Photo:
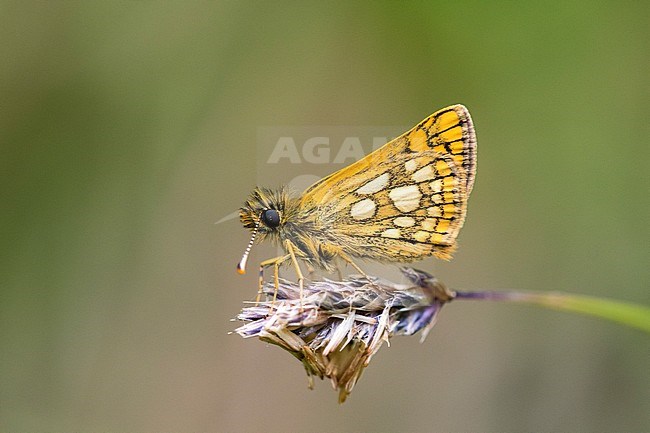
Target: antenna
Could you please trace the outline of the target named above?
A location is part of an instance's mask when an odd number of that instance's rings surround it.
[[[252,232],[252,236],[244,253],[240,261],[237,265],[237,272],[240,274],[245,274],[246,263],[255,238],[259,227],[260,221],[258,220]]]

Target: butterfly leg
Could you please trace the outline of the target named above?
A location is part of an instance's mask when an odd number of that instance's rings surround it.
[[[260,263],[259,274],[258,287],[258,291],[256,299],[256,304],[260,302],[261,297],[263,293],[264,275],[264,269],[272,265],[274,266],[274,287],[275,287],[272,306],[274,304],[276,299],[279,286],[279,268],[280,264],[292,256],[288,255],[280,256],[266,260]]]
[[[372,281],[368,275],[351,259],[348,255],[342,252],[339,252],[340,257],[349,264],[367,280],[371,283],[372,283]]]
[[[370,277],[345,253],[339,252],[339,256],[345,261],[349,264],[358,272],[373,286],[379,288],[376,283],[372,281]],[[349,310],[350,311],[352,311],[353,307],[352,303],[350,303]],[[339,272],[340,274],[340,270],[339,268]]]
[[[271,309],[274,306],[277,299],[277,295],[279,288],[279,267],[281,263],[288,259],[290,257],[289,255],[285,255],[273,263],[274,265],[274,294],[272,300]]]
[[[303,295],[304,277],[302,273],[298,262],[295,253],[293,243],[287,239],[285,242],[285,246],[290,256],[295,269],[296,275],[298,276],[298,280],[300,297],[300,310],[303,311]]]

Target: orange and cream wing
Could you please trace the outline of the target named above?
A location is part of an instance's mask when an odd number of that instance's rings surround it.
[[[372,177],[366,178],[365,182],[319,208],[325,217],[334,222],[331,226],[332,233],[339,239],[349,238],[349,242],[341,242],[355,248],[354,255],[389,261],[408,261],[431,255],[448,259],[455,248],[455,240],[464,222],[466,211],[466,178],[461,167],[456,166],[451,157],[429,150],[413,156],[408,154],[397,155],[390,161],[386,161],[375,166],[377,173]]]
[[[456,247],[455,240],[464,223],[469,193],[473,187],[476,165],[476,140],[472,123],[467,110],[460,104],[436,112],[406,133],[390,142],[353,164],[319,181],[304,193],[301,202],[302,209],[317,208],[324,221],[328,221],[332,235],[339,239],[348,238],[347,245],[355,250],[353,255],[378,259],[408,261],[432,255],[448,260]]]
[[[375,171],[378,164],[384,161],[389,161],[399,155],[408,154],[415,156],[421,152],[432,150],[441,155],[449,155],[456,167],[461,167],[465,174],[466,180],[466,194],[469,195],[473,186],[476,169],[476,137],[472,121],[468,111],[464,106],[458,104],[440,110],[425,119],[409,131],[398,137],[354,163],[318,181],[303,193],[302,200],[304,205],[323,203],[341,193],[343,184],[352,189],[365,181],[367,175]]]

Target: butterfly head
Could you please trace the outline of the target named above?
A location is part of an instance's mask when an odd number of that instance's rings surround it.
[[[264,188],[256,188],[244,205],[240,210],[240,220],[244,226],[252,230],[252,236],[241,260],[237,266],[237,269],[240,274],[244,274],[247,260],[251,249],[256,240],[259,242],[268,237],[274,240],[278,240],[280,232],[286,220],[286,212],[289,207],[289,198],[285,189],[272,190]]]

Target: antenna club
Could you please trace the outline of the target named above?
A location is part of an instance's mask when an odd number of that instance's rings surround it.
[[[245,272],[246,265],[251,248],[254,242],[255,237],[259,226],[259,222],[258,220],[253,230],[251,238],[245,251],[240,261],[237,266],[237,271],[240,275],[244,275],[246,271]]]

